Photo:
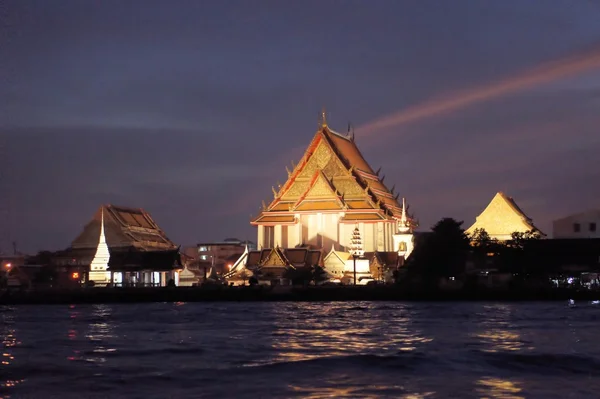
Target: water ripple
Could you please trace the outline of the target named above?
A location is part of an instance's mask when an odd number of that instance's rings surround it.
[[[419,398],[442,397],[536,398],[593,397],[600,388],[600,347],[595,334],[600,307],[586,304],[570,307],[562,303],[394,303],[357,301],[324,303],[168,303],[129,305],[92,305],[0,307],[0,397],[34,397],[42,391],[47,398],[115,397],[195,397],[278,398],[301,397]]]

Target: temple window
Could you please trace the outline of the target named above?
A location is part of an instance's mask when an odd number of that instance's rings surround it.
[[[581,227],[580,223],[574,223],[573,226],[573,231],[577,233],[578,232],[580,232],[581,228]]]
[[[589,222],[589,231],[592,232],[596,232],[596,224],[595,222],[591,222],[590,224]]]

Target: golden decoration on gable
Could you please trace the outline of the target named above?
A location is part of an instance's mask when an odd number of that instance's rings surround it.
[[[274,248],[268,256],[262,263],[262,266],[285,266],[286,264],[281,257]]]
[[[347,175],[347,170],[343,166],[337,157],[332,157],[327,164],[323,169],[324,174],[329,178],[337,176],[342,176]]]
[[[319,176],[314,184],[307,193],[306,197],[317,197],[330,196],[335,195],[329,183],[321,176]]]
[[[301,195],[308,189],[309,181],[295,181],[293,184],[286,192],[282,197],[284,199],[295,199],[297,198]]]
[[[310,157],[299,176],[302,177],[309,177],[313,175],[317,170],[321,170],[326,166],[329,161],[331,157],[331,151],[325,143],[321,143],[313,153]]]

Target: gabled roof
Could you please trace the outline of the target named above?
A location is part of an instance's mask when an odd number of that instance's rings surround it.
[[[274,197],[268,206],[264,206],[259,216],[252,220],[252,224],[294,223],[294,218],[289,213],[300,211],[333,211],[342,209],[350,213],[364,211],[377,211],[362,213],[366,216],[361,220],[393,220],[401,217],[402,209],[397,200],[397,195],[387,188],[379,174],[373,170],[364,158],[353,139],[333,131],[324,123],[317,131],[299,163],[289,172],[286,183],[273,190]]]
[[[472,234],[477,229],[483,229],[493,238],[498,238],[509,237],[514,232],[519,232],[536,231],[542,233],[533,223],[531,219],[526,215],[516,203],[513,198],[509,197],[502,192],[498,192],[492,200],[479,216],[477,216],[475,223],[466,230],[466,234]]]
[[[327,264],[331,263],[331,261],[337,261],[338,263],[345,264],[345,263],[349,258],[350,260],[351,255],[350,253],[341,251],[336,251],[334,247],[332,245],[332,248],[330,252],[324,257],[324,263]]]
[[[316,265],[322,265],[321,251],[308,248],[291,248],[287,249],[279,248],[272,248],[258,251],[249,251],[245,265],[251,270],[256,268],[269,267],[288,267],[293,269],[297,268],[310,267]]]
[[[71,243],[71,248],[97,248],[100,233],[102,218],[104,218],[104,229],[106,241],[109,249],[134,247],[143,250],[169,250],[177,247],[165,234],[146,211],[140,208],[132,208],[110,205],[104,205],[99,208],[90,222],[85,226],[83,232]]]

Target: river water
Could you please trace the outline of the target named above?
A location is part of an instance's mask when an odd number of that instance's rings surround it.
[[[600,306],[592,303],[439,303],[353,302],[303,303],[283,302],[279,303],[178,303],[0,307],[0,338],[2,345],[0,371],[0,398],[293,398],[355,397],[360,398],[600,398]]]

